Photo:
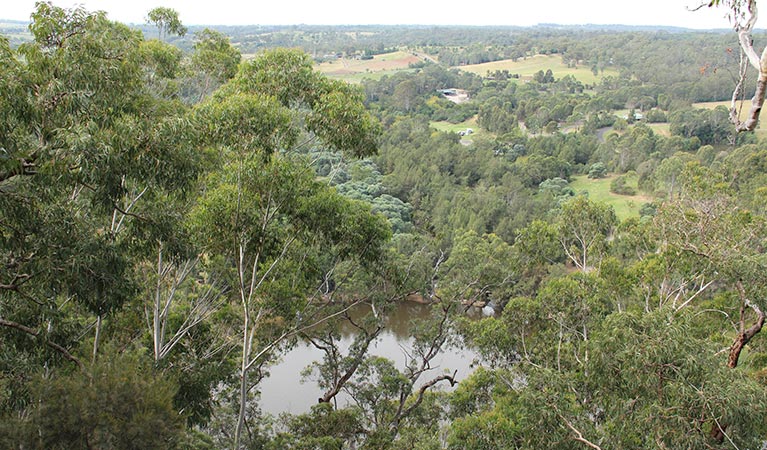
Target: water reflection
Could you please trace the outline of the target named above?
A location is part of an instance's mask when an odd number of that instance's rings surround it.
[[[269,370],[270,376],[263,380],[259,386],[261,393],[261,409],[266,413],[277,415],[283,412],[298,414],[307,412],[323,393],[314,381],[302,382],[301,372],[314,361],[320,361],[324,356],[323,352],[305,342],[300,342],[282,357],[281,361]],[[396,305],[392,310],[387,312],[387,327],[370,346],[369,354],[385,357],[393,361],[398,369],[404,369],[408,360],[407,354],[412,353],[413,338],[410,334],[411,321],[428,319],[431,310],[428,305],[406,302]],[[433,369],[422,377],[421,382],[425,382],[436,376],[457,370],[457,380],[463,380],[469,375],[477,355],[470,349],[449,347],[444,349],[432,362]],[[339,346],[345,354],[353,341],[355,328],[347,323],[341,326],[341,339]],[[352,312],[356,319],[370,312],[370,307],[364,306]],[[351,401],[344,393],[337,398],[340,407],[347,404]]]

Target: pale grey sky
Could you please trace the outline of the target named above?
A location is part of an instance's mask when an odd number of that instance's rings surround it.
[[[78,4],[89,10],[105,10],[110,19],[128,23],[143,23],[147,11],[157,6],[170,7],[178,11],[182,22],[187,25],[304,24],[364,24],[507,25],[528,26],[541,23],[572,24],[607,24],[676,26],[699,29],[730,28],[724,10],[705,8],[694,13],[689,10],[703,0],[487,0],[477,3],[454,0],[389,0],[378,2],[368,2],[357,0],[77,0],[52,0],[56,6],[69,7]],[[0,19],[28,20],[34,6],[35,0],[0,0]]]

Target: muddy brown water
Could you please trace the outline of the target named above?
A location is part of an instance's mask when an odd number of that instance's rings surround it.
[[[279,362],[269,369],[269,376],[260,382],[258,387],[260,391],[260,406],[263,412],[276,416],[283,412],[297,414],[308,412],[322,394],[321,389],[313,379],[304,379],[300,373],[313,362],[322,360],[324,353],[306,342],[300,342],[283,356]],[[387,317],[387,327],[370,346],[369,354],[389,358],[400,371],[405,368],[414,339],[410,334],[410,328],[413,321],[428,319],[430,312],[430,306],[411,302],[402,302]],[[433,369],[422,376],[419,380],[418,386],[441,374],[457,372],[458,382],[468,377],[477,363],[478,355],[472,349],[447,346],[432,362]],[[339,345],[346,352],[353,341],[351,329],[341,329],[342,338]],[[351,401],[347,394],[343,393],[337,398],[339,406],[349,405]],[[355,314],[369,314],[369,308],[356,310]]]

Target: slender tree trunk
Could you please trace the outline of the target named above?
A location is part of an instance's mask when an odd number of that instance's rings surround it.
[[[161,289],[162,273],[163,269],[162,264],[162,245],[158,251],[157,276],[158,278],[155,292],[153,310],[153,341],[155,361],[160,361],[160,354],[162,346],[161,325],[161,316],[160,318],[161,310]]]
[[[95,332],[93,349],[92,358],[92,363],[95,364],[97,356],[102,325],[102,316],[100,313],[97,317]]]
[[[240,449],[240,440],[244,424],[247,400],[248,386],[248,363],[250,358],[249,319],[249,315],[246,311],[243,335],[243,347],[241,365],[239,403],[238,421],[235,431],[235,435],[234,450]]]
[[[733,121],[735,121],[737,131],[753,131],[758,124],[759,118],[765,99],[765,92],[767,89],[767,74],[762,73],[759,77],[754,95],[751,101],[752,103],[747,117],[745,121],[741,122],[738,119],[737,110],[733,107],[731,110],[731,117],[734,117]]]

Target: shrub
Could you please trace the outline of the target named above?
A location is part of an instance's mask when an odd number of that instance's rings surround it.
[[[610,187],[610,192],[620,195],[636,195],[636,190],[634,187],[627,185],[627,178],[624,174],[616,178],[611,182]]]
[[[588,178],[592,179],[605,178],[607,175],[607,169],[604,163],[598,162],[590,166],[588,174]]]

